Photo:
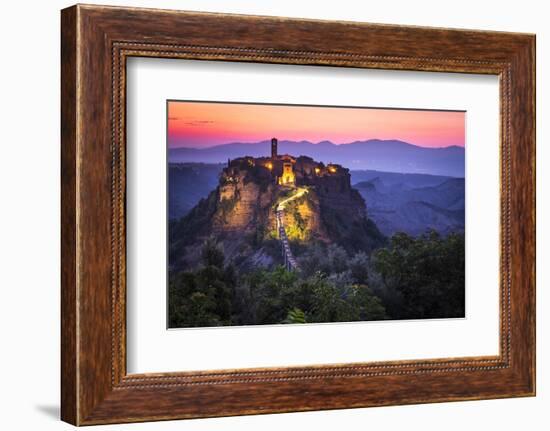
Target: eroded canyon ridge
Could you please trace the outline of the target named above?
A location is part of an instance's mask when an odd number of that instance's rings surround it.
[[[464,233],[441,236],[433,230],[415,238],[403,233],[386,238],[368,216],[368,203],[351,184],[350,173],[345,166],[320,162],[304,155],[277,154],[277,138],[271,140],[271,153],[263,157],[241,157],[230,160],[220,172],[218,185],[184,216],[169,222],[169,327],[208,326],[332,322],[367,320],[464,316]]]

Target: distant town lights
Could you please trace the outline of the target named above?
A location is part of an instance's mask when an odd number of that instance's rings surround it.
[[[330,173],[335,173],[337,172],[337,168],[334,166],[329,166],[328,169]]]

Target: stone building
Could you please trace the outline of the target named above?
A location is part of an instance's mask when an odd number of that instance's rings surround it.
[[[322,162],[318,162],[307,156],[300,156],[296,157],[286,154],[278,154],[278,138],[271,138],[271,152],[270,156],[254,158],[249,156],[242,157],[232,160],[228,160],[228,164],[224,171],[223,180],[227,183],[234,181],[238,181],[238,177],[247,171],[257,179],[262,179],[276,185],[288,187],[301,186],[316,186],[321,193],[346,193],[350,187],[350,181],[349,170],[339,165],[330,163],[326,165]]]
[[[296,178],[293,166],[296,162],[296,160],[293,156],[286,155],[278,156],[278,142],[277,138],[271,138],[271,159],[266,163],[266,167],[271,170],[275,177],[275,182],[280,185],[288,186],[292,186],[296,185]]]

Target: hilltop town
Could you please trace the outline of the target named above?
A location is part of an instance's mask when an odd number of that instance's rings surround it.
[[[296,156],[277,153],[277,138],[272,138],[271,143],[271,154],[261,157],[241,157],[228,161],[219,178],[219,185],[207,198],[203,200],[171,229],[171,257],[170,264],[176,267],[193,265],[193,248],[211,234],[224,244],[226,255],[238,264],[253,267],[283,264],[289,269],[295,268],[295,259],[289,244],[300,244],[304,247],[315,242],[336,243],[353,250],[369,250],[381,244],[382,236],[367,218],[367,205],[357,190],[351,187],[349,169],[337,164],[324,164],[304,155]]]
[[[323,183],[324,186],[333,189],[346,189],[349,185],[349,170],[337,164],[326,164],[314,161],[311,157],[303,156],[295,157],[287,154],[281,155],[278,154],[278,142],[276,138],[272,138],[271,143],[271,156],[255,158],[253,157],[243,157],[232,160],[228,160],[228,166],[224,171],[225,179],[230,182],[232,178],[240,169],[246,169],[250,167],[257,167],[259,176],[272,178],[274,184],[286,187],[292,187],[304,185],[313,185]]]

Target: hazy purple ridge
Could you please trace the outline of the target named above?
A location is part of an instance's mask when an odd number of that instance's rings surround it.
[[[352,170],[365,169],[389,172],[412,173],[423,173],[435,175],[443,175],[455,177],[464,177],[465,167],[465,148],[458,146],[452,146],[437,148],[423,147],[397,140],[384,140],[373,139],[337,145],[329,141],[323,141],[316,144],[308,141],[279,141],[278,148],[279,154],[289,154],[295,156],[304,155],[325,163],[338,163]],[[187,162],[202,163],[225,163],[229,159],[246,156],[257,157],[268,156],[270,152],[270,141],[266,140],[255,143],[241,143],[237,142],[204,148],[197,148],[177,147],[178,142],[171,142],[168,152],[169,163],[183,163]]]

